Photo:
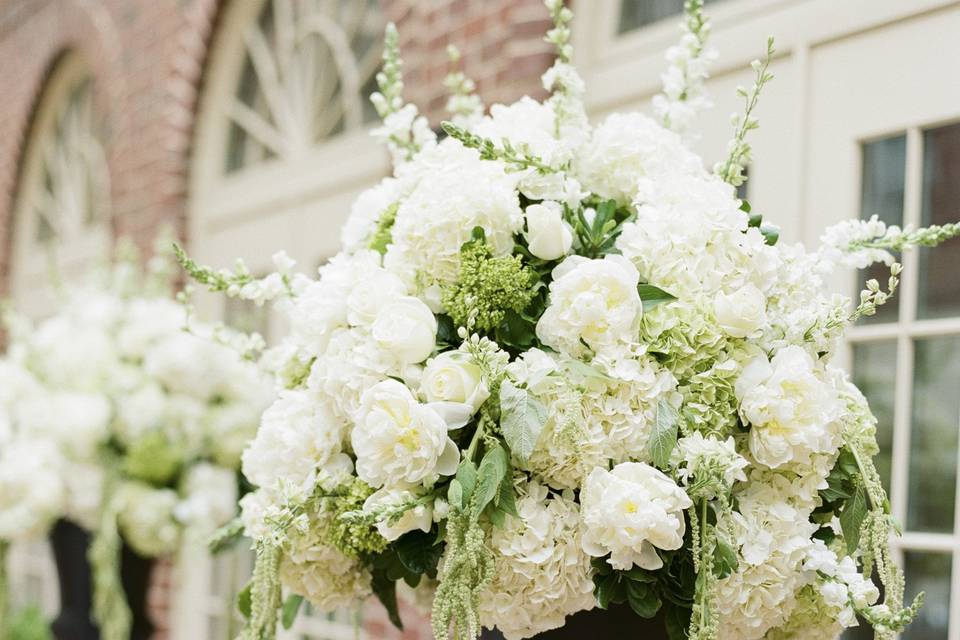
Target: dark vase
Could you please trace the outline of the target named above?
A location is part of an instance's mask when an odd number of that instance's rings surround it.
[[[627,605],[612,605],[606,610],[596,608],[589,611],[582,611],[568,617],[564,627],[544,632],[532,637],[537,640],[602,640],[626,638],[638,638],[644,640],[659,640],[667,638],[664,621],[661,615],[649,620],[638,617]],[[482,640],[503,640],[503,635],[498,631],[483,631]]]
[[[50,626],[56,640],[99,640],[99,632],[92,618],[92,575],[87,556],[91,537],[86,530],[66,520],[59,520],[52,529],[50,537],[58,573],[60,597],[60,613]],[[132,615],[131,640],[149,640],[153,632],[153,626],[147,614],[147,593],[153,563],[152,559],[141,557],[124,544],[121,559],[121,577],[126,599]]]

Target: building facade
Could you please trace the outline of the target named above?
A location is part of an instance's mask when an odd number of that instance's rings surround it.
[[[356,194],[390,171],[387,156],[367,135],[374,116],[366,100],[379,59],[380,35],[387,20],[398,22],[405,64],[406,94],[437,123],[442,118],[448,43],[461,48],[465,69],[488,104],[542,93],[538,76],[552,63],[551,47],[541,40],[549,20],[540,0],[8,0],[0,5],[0,58],[6,62],[0,106],[0,291],[29,313],[42,314],[48,306],[42,293],[52,261],[68,275],[102,254],[117,236],[129,236],[147,250],[160,227],[171,225],[199,261],[225,266],[241,255],[255,273],[270,268],[269,255],[283,247],[308,270],[336,253],[340,227]],[[742,110],[735,88],[753,82],[749,62],[762,53],[766,36],[776,36],[775,76],[756,110],[762,127],[750,137],[755,151],[746,196],[755,209],[782,226],[782,241],[814,243],[825,226],[847,218],[876,214],[891,224],[931,224],[960,219],[960,3],[955,0],[708,0],[714,44],[721,54],[707,86],[717,106],[703,115],[698,149],[710,163],[722,157],[731,132],[728,114]],[[881,462],[894,512],[906,532],[896,545],[912,591],[926,590],[928,606],[906,637],[960,639],[960,515],[957,470],[960,428],[960,244],[904,255],[905,275],[898,298],[879,315],[851,332],[847,363],[880,417]],[[587,83],[588,110],[597,119],[614,110],[645,109],[659,88],[664,50],[676,40],[682,0],[575,0],[575,56]],[[249,569],[249,558],[241,552],[211,560],[199,549],[185,549],[159,572],[153,600],[163,636],[186,640],[227,638],[235,627],[230,600]],[[405,632],[391,632],[381,610],[372,604],[362,612],[301,616],[291,638],[353,638],[358,623],[366,638],[430,637],[411,607]],[[57,593],[42,552],[35,548],[19,552],[13,572],[54,610]],[[276,332],[269,321],[208,295],[199,299],[200,313]],[[838,273],[833,286],[853,295],[865,274]]]

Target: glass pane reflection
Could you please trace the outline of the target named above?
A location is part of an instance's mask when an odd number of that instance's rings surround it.
[[[953,532],[958,437],[958,425],[960,421],[960,397],[957,392],[960,387],[960,335],[916,340],[915,345],[915,360],[912,409],[907,526],[910,531]]]

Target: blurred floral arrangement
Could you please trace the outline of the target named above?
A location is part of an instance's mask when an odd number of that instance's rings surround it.
[[[542,78],[550,97],[483,109],[468,78],[456,70],[449,77],[451,118],[440,141],[414,105],[405,103],[396,31],[389,26],[378,93],[371,97],[384,122],[375,132],[394,156],[395,173],[358,197],[343,233],[343,251],[311,278],[294,272],[292,260],[278,253],[276,272],[258,280],[245,269],[215,270],[178,255],[190,275],[210,289],[261,303],[272,300],[289,321],[289,334],[262,359],[275,378],[276,396],[243,460],[243,473],[258,489],[242,499],[242,524],[257,550],[256,572],[242,600],[248,640],[274,638],[279,621],[289,626],[304,599],[324,612],[376,594],[399,627],[395,590],[401,581],[427,594],[436,639],[477,637],[482,627],[499,629],[511,640],[561,626],[573,612],[625,603],[641,618],[661,617],[670,639],[833,637],[862,620],[885,639],[906,628],[922,602],[904,603],[904,580],[888,548],[896,528],[874,464],[876,422],[863,396],[832,360],[846,327],[886,302],[899,281],[893,253],[960,235],[958,225],[912,230],[853,220],[829,229],[817,251],[778,242],[778,231],[735,195],[751,153],[745,136],[758,125],[752,113],[771,74],[772,40],[754,72],[726,157],[710,171],[687,145],[697,113],[710,104],[703,87],[710,59],[709,24],[698,0],[687,1],[682,42],[668,52],[663,94],[653,102],[655,117],[617,113],[592,126],[584,113],[584,84],[571,63],[570,12],[560,0],[547,0],[558,59]],[[888,283],[869,282],[857,301],[825,293],[825,278],[839,266],[863,267],[880,260],[891,267]]]
[[[129,638],[130,615],[120,582],[119,566],[122,541],[143,557],[156,557],[175,552],[185,534],[204,539],[235,515],[239,484],[238,471],[242,449],[254,434],[260,412],[270,400],[259,368],[238,354],[236,342],[249,340],[222,327],[187,321],[183,305],[172,296],[170,257],[155,257],[144,271],[135,252],[123,243],[113,264],[98,269],[84,285],[60,289],[55,312],[34,326],[24,318],[7,312],[8,348],[0,364],[0,545],[44,535],[56,519],[67,519],[94,533],[89,554],[94,583],[94,614],[105,640]]]

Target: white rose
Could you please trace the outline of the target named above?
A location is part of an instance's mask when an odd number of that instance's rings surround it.
[[[459,450],[448,434],[448,430],[461,427],[469,420],[471,413],[468,406],[454,403],[420,404],[407,387],[396,380],[388,379],[373,386],[363,394],[351,438],[356,458],[356,471],[358,476],[373,487],[423,484],[430,484],[440,476],[455,474],[459,459]]]
[[[685,492],[667,476],[655,468],[642,463],[627,462],[618,465],[611,471],[598,467],[592,471],[585,482],[580,496],[584,532],[582,542],[584,551],[597,558],[612,554],[608,561],[612,568],[626,570],[636,565],[648,570],[656,570],[662,567],[662,562],[655,549],[677,550],[682,546],[685,527],[683,511],[691,506],[692,502]]]
[[[531,254],[544,260],[555,260],[567,254],[571,247],[573,238],[570,226],[562,219],[562,210],[559,204],[550,201],[546,201],[541,204],[534,204],[527,207],[525,214],[527,229],[525,234]]]
[[[579,256],[570,256],[554,269],[550,292],[549,306],[539,320],[536,329],[537,336],[546,345],[575,356],[583,352],[583,342],[596,353],[610,347],[635,341],[642,312],[642,303],[638,293],[639,273],[631,262],[619,255],[609,255],[602,259],[589,259]]]
[[[468,404],[474,413],[489,396],[489,390],[483,379],[481,369],[471,360],[469,355],[460,351],[449,351],[438,355],[427,362],[420,383],[421,392],[428,402],[451,402]]]
[[[736,338],[742,338],[750,336],[766,324],[766,296],[753,284],[748,284],[728,295],[721,291],[717,293],[714,302],[714,312],[719,326],[729,335]]]
[[[423,361],[433,352],[436,342],[437,320],[427,305],[417,298],[409,296],[403,296],[380,309],[372,328],[372,334],[379,346],[393,355],[403,364],[415,364]]]
[[[387,540],[394,541],[407,532],[419,529],[424,532],[429,532],[433,523],[433,510],[431,506],[426,504],[418,504],[413,507],[405,510],[398,520],[392,521],[385,516],[375,523],[379,533]],[[412,490],[407,488],[394,489],[382,488],[368,497],[363,506],[363,512],[373,513],[385,507],[396,507],[416,501],[420,496]]]
[[[382,269],[378,269],[374,272],[370,273],[368,277],[359,279],[353,285],[347,297],[347,318],[349,323],[356,326],[368,326],[377,319],[382,308],[406,293],[406,288],[400,278]]]

